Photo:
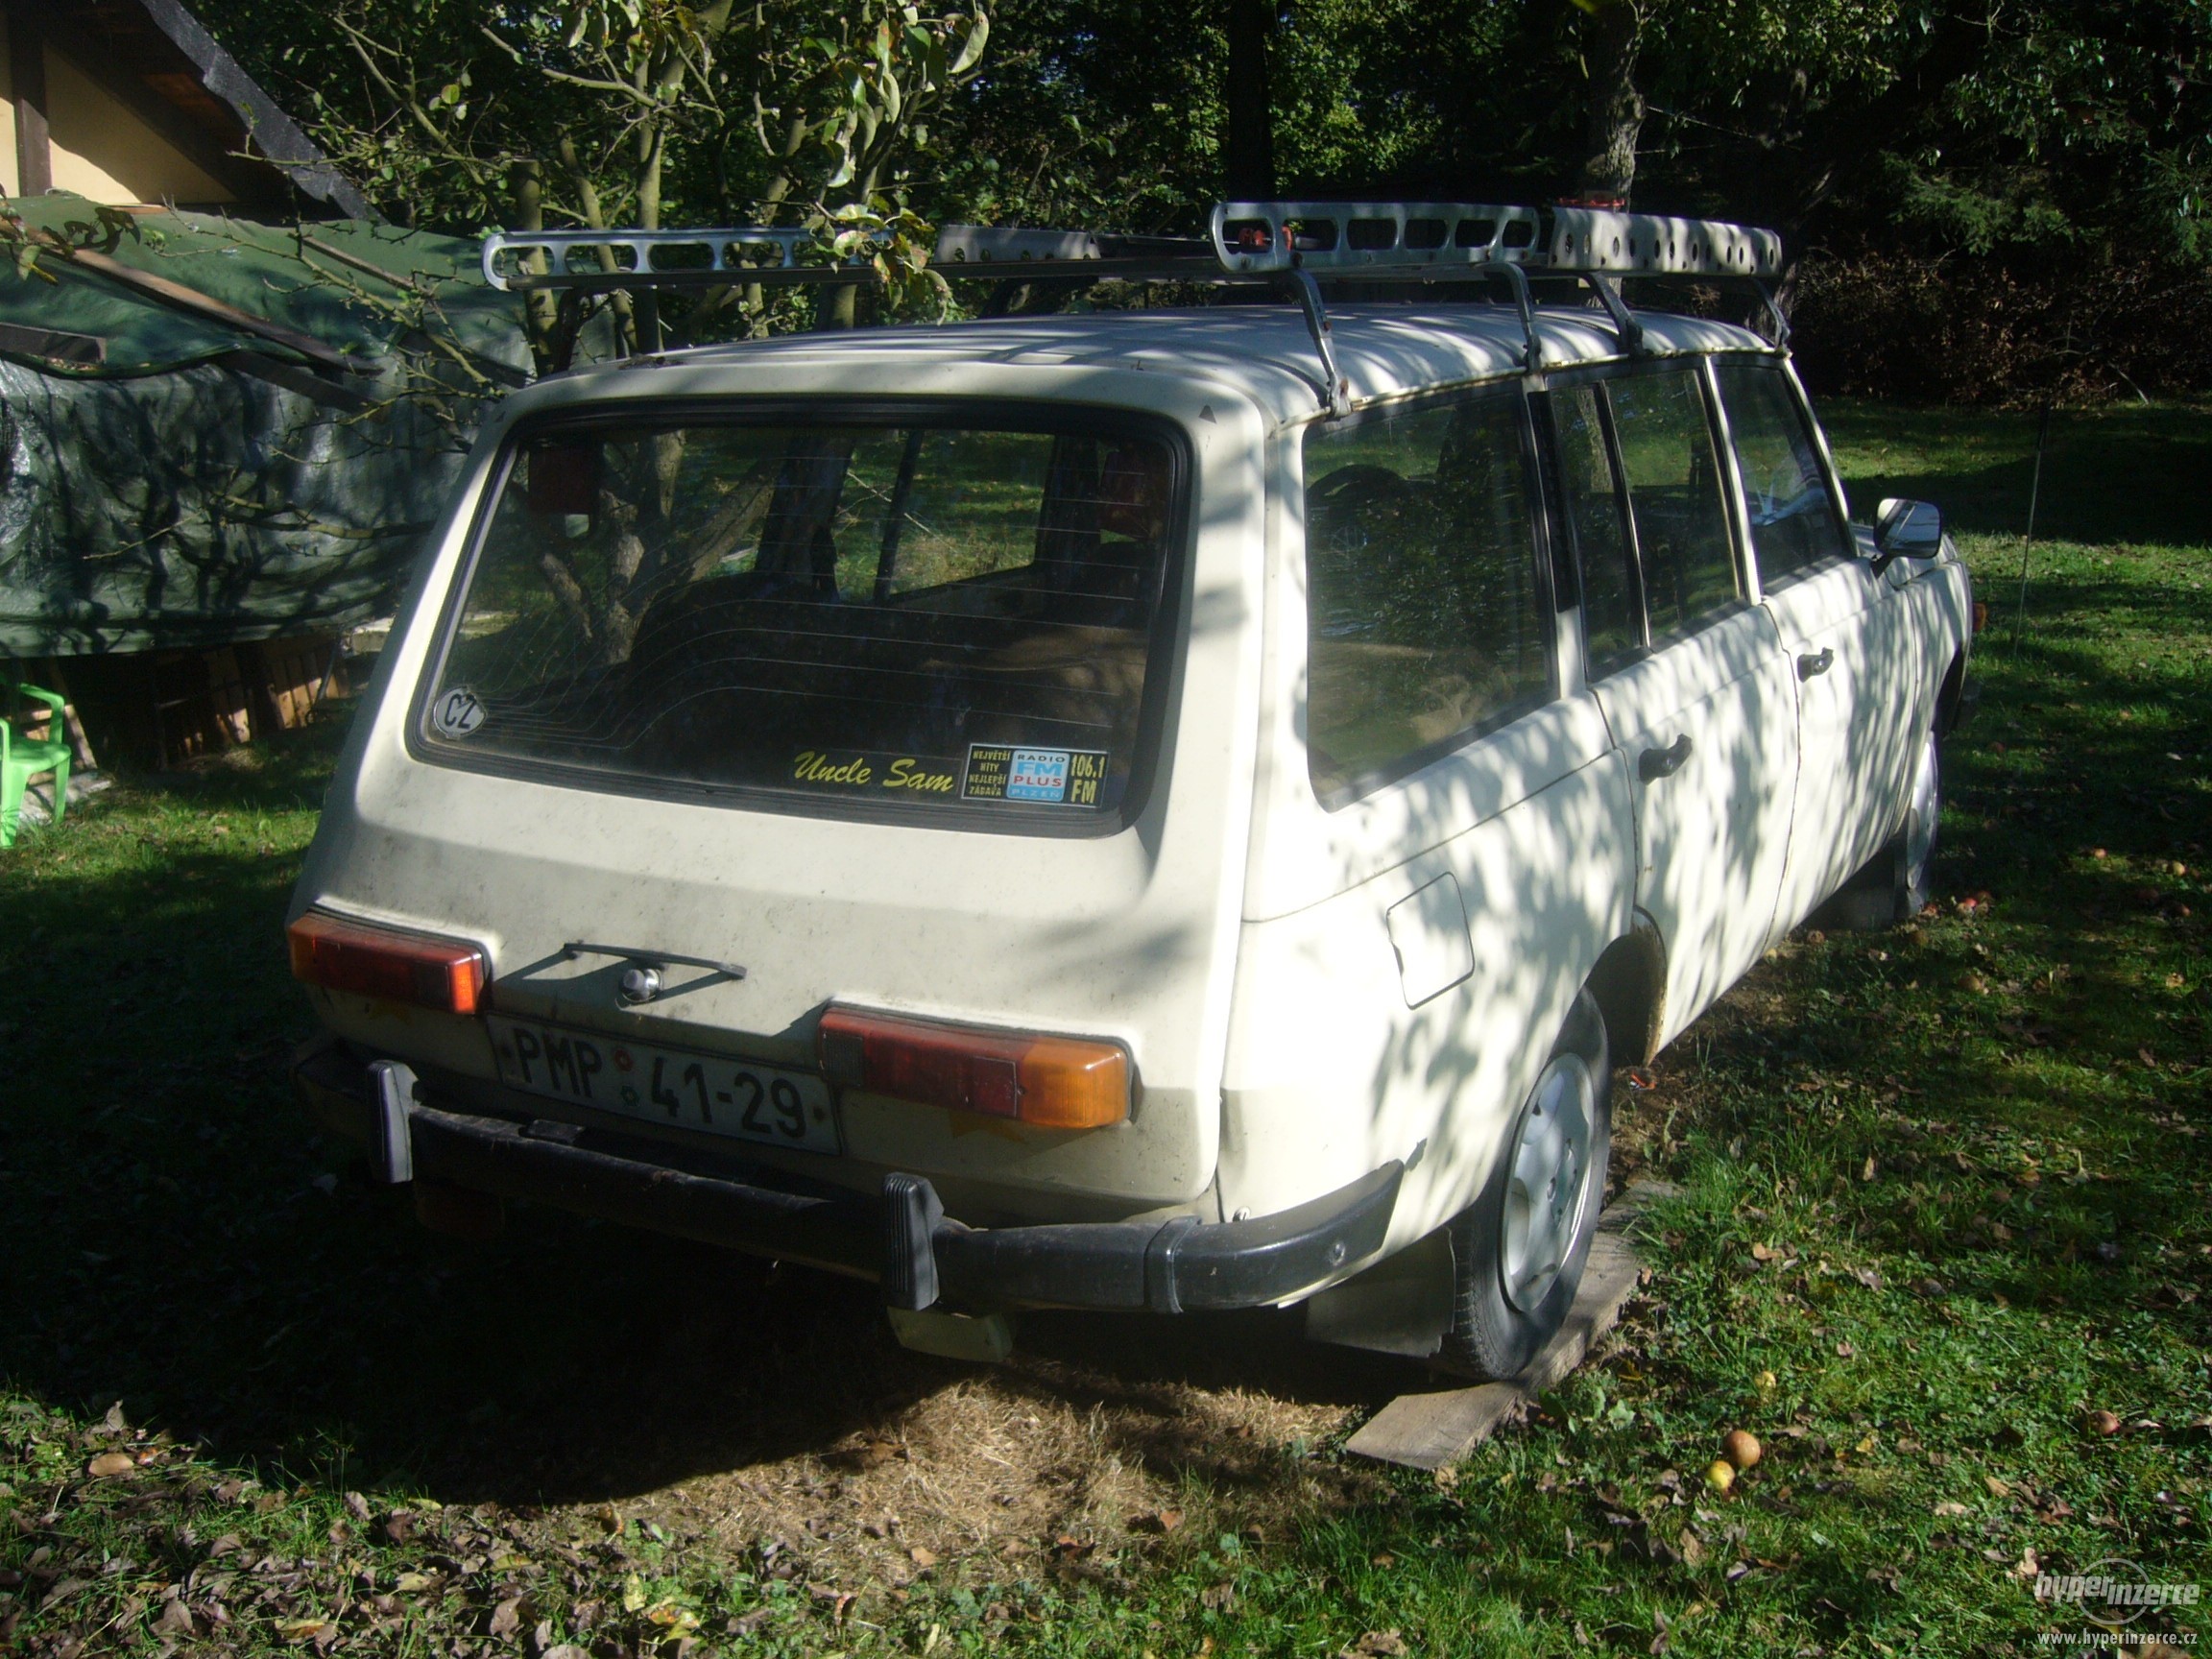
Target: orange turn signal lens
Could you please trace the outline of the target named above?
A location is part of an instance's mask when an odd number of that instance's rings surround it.
[[[488,969],[485,952],[476,946],[362,924],[309,911],[287,929],[292,973],[305,982],[336,990],[467,1015],[482,1012]]]
[[[1129,1113],[1130,1063],[1126,1050],[1113,1043],[1048,1036],[1024,1036],[831,1007],[819,1022],[818,1050],[825,1074],[833,1082],[872,1094],[1052,1128],[1088,1129],[1123,1121]]]

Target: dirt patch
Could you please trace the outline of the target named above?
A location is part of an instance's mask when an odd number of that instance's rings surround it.
[[[1304,1344],[1290,1316],[1264,1314],[1183,1322],[1060,1314],[1032,1316],[1022,1327],[1023,1349],[1006,1366],[974,1369],[918,1358],[872,1340],[870,1393],[886,1404],[833,1434],[784,1436],[763,1422],[764,1442],[788,1448],[703,1472],[620,1503],[565,1506],[586,1531],[641,1521],[817,1584],[864,1583],[897,1588],[924,1573],[967,1578],[1078,1567],[1090,1556],[1139,1537],[1207,1544],[1226,1531],[1278,1537],[1309,1516],[1375,1496],[1384,1487],[1379,1474],[1322,1455],[1370,1409],[1424,1378],[1418,1368]],[[839,1296],[823,1318],[866,1316]],[[835,1390],[859,1382],[849,1367]]]

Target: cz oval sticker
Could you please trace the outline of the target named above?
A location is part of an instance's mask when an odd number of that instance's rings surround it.
[[[433,726],[442,737],[456,738],[468,736],[483,723],[486,711],[476,695],[467,686],[459,686],[444,691],[435,701],[431,713]]]

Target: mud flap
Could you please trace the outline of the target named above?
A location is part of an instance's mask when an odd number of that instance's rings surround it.
[[[1438,1353],[1454,1310],[1455,1279],[1454,1256],[1448,1229],[1439,1229],[1345,1282],[1318,1292],[1306,1303],[1306,1328],[1309,1340],[1417,1358],[1431,1358]]]

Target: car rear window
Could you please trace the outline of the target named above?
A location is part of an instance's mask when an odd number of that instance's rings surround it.
[[[763,420],[568,421],[525,433],[512,445],[482,525],[418,731],[433,757],[500,769],[552,770],[595,786],[741,792],[794,810],[945,813],[1017,830],[1094,829],[1118,825],[1140,781],[1170,558],[1182,518],[1179,451],[1159,430],[1099,416],[1035,423],[965,423],[937,417],[863,421],[789,414]]]

